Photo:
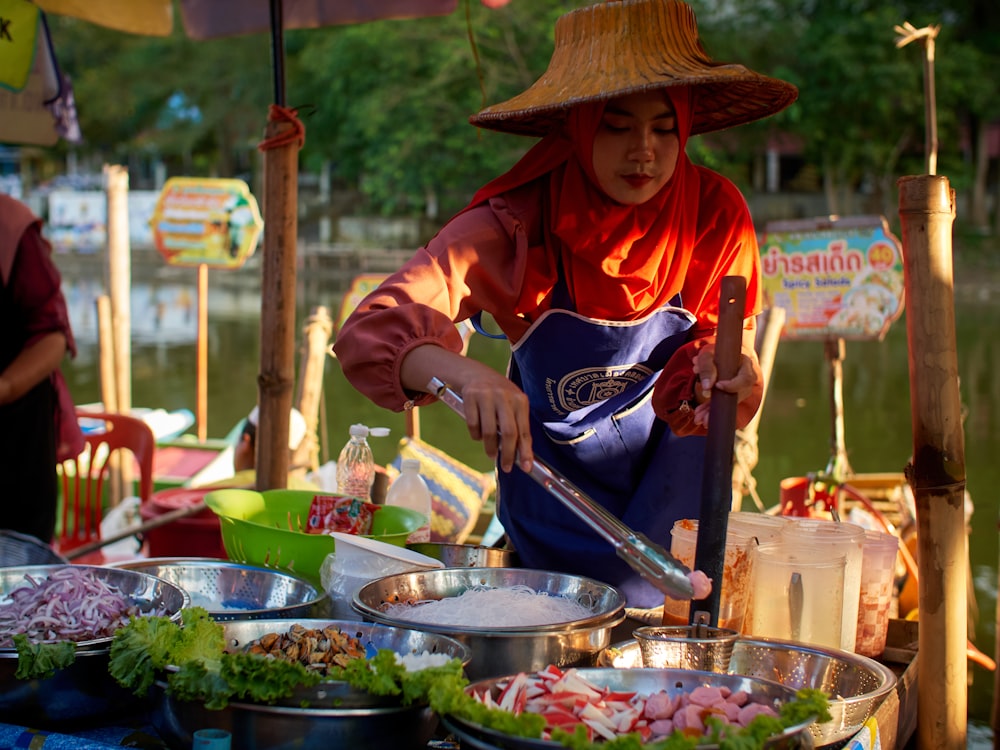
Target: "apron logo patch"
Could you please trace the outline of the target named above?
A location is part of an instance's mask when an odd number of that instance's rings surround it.
[[[623,392],[630,386],[645,380],[653,374],[650,368],[637,364],[612,367],[584,368],[569,373],[559,380],[554,393],[550,392],[550,400],[557,400],[559,403],[551,403],[554,409],[561,412],[571,412],[615,396]]]

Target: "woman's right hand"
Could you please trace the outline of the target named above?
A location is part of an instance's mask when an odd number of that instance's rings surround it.
[[[402,386],[407,390],[428,392],[428,383],[435,377],[443,380],[462,397],[466,421],[471,438],[483,441],[485,451],[490,458],[495,459],[499,456],[501,470],[509,473],[516,461],[523,470],[530,471],[533,461],[527,396],[506,377],[487,365],[436,345],[417,346],[404,357],[400,370]]]

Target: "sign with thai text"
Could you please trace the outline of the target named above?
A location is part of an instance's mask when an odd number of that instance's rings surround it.
[[[856,217],[770,222],[760,243],[764,307],[783,307],[787,313],[783,337],[803,339],[821,338],[882,339],[903,310],[903,276],[901,244],[890,232],[883,216]]]
[[[160,194],[150,225],[155,246],[168,264],[183,266],[209,265],[218,268],[239,268],[254,251],[261,234],[263,223],[256,201],[245,182],[237,179],[180,178],[169,179]]]

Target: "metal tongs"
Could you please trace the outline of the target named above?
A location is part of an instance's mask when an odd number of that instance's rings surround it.
[[[690,570],[659,545],[652,542],[642,534],[632,530],[540,459],[534,458],[529,476],[560,501],[615,548],[617,554],[645,579],[674,599],[691,600],[694,596],[693,586],[688,577]],[[464,404],[462,398],[443,381],[434,376],[428,384],[428,389],[439,399],[464,418]]]

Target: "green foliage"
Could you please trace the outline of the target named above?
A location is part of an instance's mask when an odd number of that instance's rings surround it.
[[[133,618],[127,625],[115,632],[110,651],[109,672],[116,681],[140,695],[144,694],[158,676],[164,676],[171,694],[180,699],[203,701],[209,710],[222,709],[233,696],[268,703],[289,695],[296,686],[316,684],[320,679],[320,674],[308,670],[300,664],[270,659],[242,653],[225,653],[224,629],[202,607],[183,609],[182,624],[157,616]]]
[[[462,206],[481,184],[511,165],[532,143],[527,139],[475,130],[467,118],[487,104],[509,97],[531,83],[544,69],[552,49],[551,20],[567,9],[567,4],[550,1],[529,4],[515,3],[496,12],[471,2],[469,20],[479,57],[478,69],[463,9],[447,17],[404,21],[385,21],[313,32],[300,60],[307,85],[306,99],[317,107],[306,126],[313,135],[306,141],[309,160],[332,159],[339,178],[358,186],[376,212],[418,214],[424,210],[429,194],[438,197],[446,214]]]
[[[695,160],[720,170],[747,190],[766,144],[778,133],[803,148],[806,164],[830,190],[854,190],[863,183],[891,193],[896,176],[924,171],[925,102],[923,48],[916,42],[898,50],[894,26],[907,21],[918,27],[940,24],[935,69],[940,172],[951,174],[960,186],[973,182],[970,133],[1000,116],[1000,100],[985,82],[1000,61],[1000,6],[991,0],[823,0],[731,0],[723,4],[692,0],[704,46],[715,59],[741,62],[758,71],[789,80],[800,88],[799,102],[775,117],[692,142]],[[286,32],[287,104],[298,108],[307,131],[300,164],[312,172],[329,162],[338,184],[358,189],[367,203],[355,210],[390,215],[422,215],[434,201],[441,221],[461,207],[478,187],[511,165],[534,141],[475,129],[466,120],[486,104],[502,101],[525,89],[545,70],[552,49],[554,20],[591,0],[516,0],[495,11],[474,0],[462,0],[457,11],[444,17],[390,21]],[[188,40],[180,28],[165,40],[126,35],[66,17],[51,16],[52,36],[62,67],[73,80],[85,140],[81,155],[133,164],[137,157],[166,162],[169,174],[253,177],[262,164],[257,149],[274,95],[268,35],[199,41]]]
[[[216,654],[210,658],[194,657],[187,661],[178,661],[179,669],[166,675],[168,690],[176,699],[204,702],[206,710],[221,710],[234,698],[269,704],[290,696],[296,687],[314,685],[321,681],[321,674],[309,670],[300,663],[268,658],[257,655],[237,652]]]
[[[62,641],[54,643],[39,643],[33,642],[24,634],[13,635],[13,642],[18,654],[18,664],[15,673],[15,678],[23,680],[45,679],[53,676],[58,670],[66,668],[75,662],[76,652],[76,643],[69,641]]]
[[[199,607],[183,609],[183,627],[166,617],[150,616],[132,618],[126,625],[115,632],[110,648],[109,673],[122,685],[141,695],[152,685],[158,673],[168,665],[175,665],[197,660],[204,662],[217,661],[224,648],[224,632],[222,626],[212,620],[207,611]]]

